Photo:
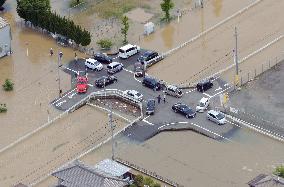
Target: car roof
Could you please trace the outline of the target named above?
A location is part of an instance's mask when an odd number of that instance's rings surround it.
[[[131,44],[127,44],[127,45],[121,47],[120,49],[124,50],[124,51],[132,47],[133,47],[135,46]]]
[[[113,62],[108,65],[109,66],[113,66],[118,64],[122,64],[118,62]]]
[[[215,115],[215,116],[219,114],[220,112],[213,110],[209,110],[208,113]]]
[[[209,100],[208,98],[204,97],[200,100],[200,103],[204,103]]]
[[[93,63],[98,62],[97,60],[91,58],[89,58],[87,59],[85,60]]]
[[[173,85],[169,85],[166,87],[173,89],[178,89],[178,87]]]

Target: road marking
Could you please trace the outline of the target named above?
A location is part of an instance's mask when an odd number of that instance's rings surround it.
[[[177,122],[180,124],[186,124],[190,122],[188,122]]]
[[[77,74],[78,75],[79,75],[79,71],[76,71],[68,67],[64,66],[62,67]]]
[[[70,91],[63,96],[59,98],[50,104],[52,105],[59,101],[71,93],[77,89],[75,87],[74,89]]]
[[[222,90],[222,88],[220,87],[214,90],[217,91]]]
[[[89,86],[94,87],[94,85],[90,84],[88,84]]]
[[[127,72],[134,74],[134,72],[125,68],[122,69],[125,70]]]
[[[226,91],[231,88],[233,87],[231,86],[227,88],[226,89],[219,92],[210,97],[211,98],[216,96]]]
[[[59,107],[63,104],[67,102],[68,101],[64,100],[56,104],[57,107]]]
[[[144,119],[142,121],[152,126],[154,126],[154,124]]]
[[[212,96],[204,92],[203,94],[208,97],[211,98]]]
[[[145,120],[151,116],[149,115],[144,118],[142,119]]]
[[[197,90],[196,88],[194,89],[193,89],[189,91],[185,92],[187,94]]]
[[[225,121],[240,128],[243,128],[239,125],[237,125],[237,124],[227,120]]]
[[[78,94],[77,93],[77,92],[74,93],[68,96],[69,99],[72,99],[73,96]]]
[[[229,86],[229,83],[225,83],[227,84],[224,84],[224,88],[225,87]]]
[[[135,80],[141,83],[142,81],[137,79],[135,76],[135,73],[133,76]]]

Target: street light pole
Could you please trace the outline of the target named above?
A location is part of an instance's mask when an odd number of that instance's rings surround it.
[[[238,86],[239,82],[239,69],[238,64],[239,66],[238,61],[238,40],[237,27],[235,27],[235,35],[234,33],[235,39],[235,44],[234,55],[234,59],[236,66],[235,82],[235,85]]]
[[[58,54],[57,66],[59,67],[57,67],[58,73],[57,71],[58,75],[58,81],[59,93],[59,97],[61,97],[61,91],[62,93],[61,89],[60,74],[60,69],[59,71],[60,67],[60,61],[63,55],[62,51],[61,53],[60,51]]]
[[[113,129],[114,125],[113,127],[112,113],[112,108],[110,108],[109,117],[109,121],[111,129],[112,141],[112,160],[114,160],[114,134],[113,130],[115,129]]]

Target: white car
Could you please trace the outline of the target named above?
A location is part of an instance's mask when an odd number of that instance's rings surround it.
[[[119,53],[118,56],[123,59],[126,59],[133,55],[135,55],[135,54],[140,52],[140,47],[136,45],[128,44],[124,46],[119,49]]]
[[[127,90],[123,92],[124,94],[133,98],[137,100],[142,101],[143,99],[143,95],[142,94],[135,90]]]
[[[209,110],[207,114],[207,119],[212,121],[218,124],[218,125],[222,125],[226,123],[226,120],[224,114],[223,114],[220,112],[212,110]]]
[[[103,65],[101,63],[94,59],[90,58],[89,58],[85,60],[85,66],[93,70],[98,71],[102,70],[103,69]]]
[[[203,112],[208,109],[209,105],[209,98],[207,98],[203,97],[199,102],[199,103],[196,107],[196,111],[199,112]]]

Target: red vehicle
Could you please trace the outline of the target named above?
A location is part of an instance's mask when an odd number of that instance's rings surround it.
[[[86,93],[88,88],[88,78],[85,76],[78,76],[77,79],[77,86],[76,84],[77,93]]]

